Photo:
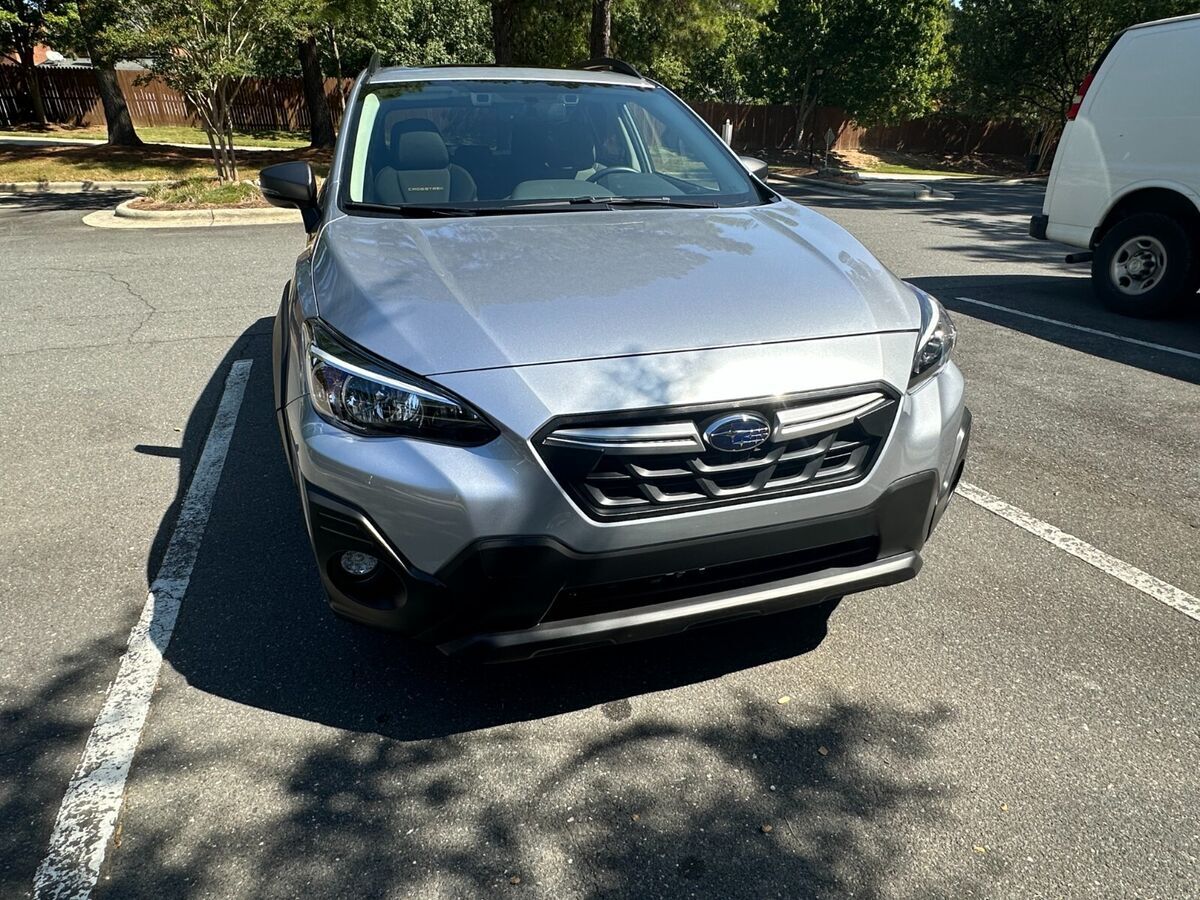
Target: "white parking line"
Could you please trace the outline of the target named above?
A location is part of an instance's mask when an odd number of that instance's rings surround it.
[[[957,491],[963,497],[1132,587],[1146,595],[1180,612],[1200,623],[1200,599],[1102,551],[1090,544],[1051,525],[967,482],[960,482]]]
[[[34,877],[34,898],[87,898],[93,889],[120,811],[127,777],[138,744],[165,650],[168,646],[204,534],[253,361],[244,359],[235,361],[225,382],[224,391],[161,565],[149,591],[141,616],[132,630],[116,676],[90,734],[80,762],[68,786],[51,835],[48,852]]]
[[[1001,311],[1010,314],[1118,341],[1193,359],[1200,360],[1200,353],[1185,350],[1129,337],[1014,309],[1001,305],[966,297],[957,297],[956,300]]]

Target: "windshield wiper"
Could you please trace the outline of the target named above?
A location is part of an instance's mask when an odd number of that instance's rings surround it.
[[[382,213],[395,216],[420,218],[484,216],[604,208],[715,208],[719,205],[713,200],[669,196],[655,197],[586,196],[570,198],[550,198],[503,203],[499,205],[474,207],[401,204],[394,205],[361,201],[345,201],[346,210]]]
[[[652,207],[675,208],[715,208],[719,205],[713,200],[672,196],[651,197],[603,196],[572,198],[569,202],[574,205],[621,207]]]
[[[546,198],[504,202],[500,205],[472,208],[471,211],[483,215],[497,215],[552,212],[562,212],[629,207],[678,208],[715,208],[719,205],[714,200],[684,198],[670,196],[654,197],[590,196],[567,198]]]
[[[349,210],[360,210],[366,212],[375,212],[404,217],[444,217],[473,216],[481,211],[473,208],[454,206],[441,206],[406,204],[400,204],[396,205],[348,200],[343,205]]]

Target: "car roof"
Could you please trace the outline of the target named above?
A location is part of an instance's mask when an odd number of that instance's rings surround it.
[[[1136,24],[1128,27],[1125,31],[1131,31],[1165,25],[1179,23],[1191,20],[1200,20],[1200,13],[1194,13],[1180,16],[1150,21]]]
[[[657,87],[655,83],[647,79],[606,70],[541,68],[537,67],[504,67],[491,65],[469,66],[450,65],[446,66],[412,67],[383,67],[369,76],[368,84],[381,84],[417,81],[453,81],[457,80],[476,81],[543,81],[585,84],[622,85],[644,88]]]

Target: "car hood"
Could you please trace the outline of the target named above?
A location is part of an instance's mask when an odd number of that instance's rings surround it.
[[[784,201],[761,207],[740,209],[597,211],[438,219],[344,216],[327,223],[311,256],[318,314],[336,330],[380,356],[421,375],[564,361],[767,343],[917,329],[920,313],[912,292],[838,225],[798,204]]]

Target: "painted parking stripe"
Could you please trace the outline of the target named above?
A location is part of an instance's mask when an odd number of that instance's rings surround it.
[[[225,382],[224,391],[160,568],[150,588],[141,616],[130,634],[127,649],[90,734],[80,762],[68,786],[51,835],[48,851],[34,877],[34,898],[87,898],[93,889],[118,818],[130,767],[138,744],[165,651],[171,639],[181,602],[186,592],[203,536],[245,391],[252,360],[235,360]]]
[[[1009,314],[1122,342],[1193,359],[1200,360],[1200,353],[1190,351],[1125,336],[1014,309],[1001,305],[966,297],[955,297],[958,301],[997,310]]]
[[[1041,520],[972,484],[961,481],[956,491],[963,497],[1152,598],[1180,612],[1200,623],[1200,599],[1102,551],[1092,545]]]

